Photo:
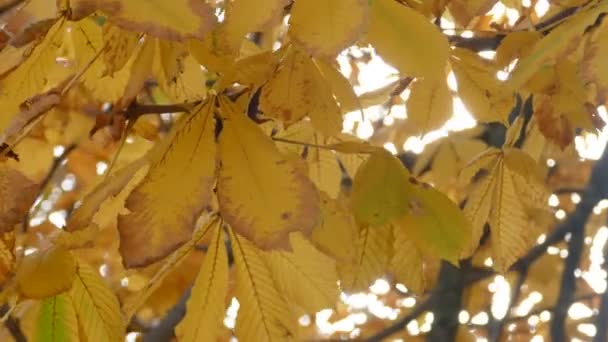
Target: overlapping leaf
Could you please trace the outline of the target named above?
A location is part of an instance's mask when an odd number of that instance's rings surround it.
[[[100,0],[75,0],[70,2],[71,10],[77,13],[91,13],[96,10],[102,10],[113,23],[126,29],[138,32],[144,32],[164,39],[181,40],[188,38],[202,38],[217,22],[211,6],[204,1],[183,0],[168,2],[161,0],[120,0],[111,2]]]
[[[78,270],[71,289],[70,294],[80,326],[88,340],[93,340],[102,342],[109,341],[107,342],[117,341],[123,338],[125,329],[123,318],[118,300],[115,295],[96,271],[86,264],[78,263]]]
[[[537,166],[533,159],[520,150],[509,148],[500,153],[490,150],[486,158],[480,157],[465,170],[467,179],[477,174],[477,170],[483,169],[487,171],[487,175],[479,180],[470,194],[464,209],[465,214],[473,224],[473,239],[471,252],[481,236],[486,222],[490,225],[492,253],[496,268],[502,272],[506,271],[510,265],[530,247],[533,242],[533,238],[529,232],[530,222],[530,215],[534,209],[540,209],[545,205],[548,194],[544,186]]]
[[[34,340],[36,342],[75,342],[80,341],[78,324],[76,315],[71,298],[66,292],[52,297],[47,298],[42,301],[38,318]]]
[[[308,236],[319,219],[318,198],[315,188],[308,178],[304,175],[278,151],[273,142],[251,121],[228,100],[221,98],[221,112],[226,118],[223,122],[223,129],[219,138],[220,167],[218,185],[218,196],[221,214],[236,232],[252,241],[259,247],[265,248],[288,247],[288,234],[297,230]]]
[[[437,80],[418,80],[410,87],[411,93],[406,105],[408,116],[408,121],[411,126],[415,127],[415,131],[420,134],[424,134],[441,127],[452,115],[452,100],[449,88],[442,78]]]
[[[278,290],[284,295],[288,302],[299,306],[309,313],[315,313],[322,309],[334,306],[339,294],[337,283],[338,279],[335,261],[320,252],[300,233],[291,233],[290,238],[291,252],[277,251],[270,251],[267,260]]]
[[[190,254],[201,240],[211,229],[215,228],[219,220],[217,216],[196,229],[192,235],[191,239],[171,254],[156,273],[152,277],[136,294],[125,301],[122,307],[122,310],[127,321],[129,321],[134,314],[152,293],[159,287],[161,283],[172,270],[180,265]]]
[[[223,32],[226,36],[232,48],[235,49],[239,47],[246,34],[250,32],[258,31],[273,21],[279,21],[283,11],[284,6],[288,3],[286,0],[238,0],[232,1],[228,4],[226,21],[224,23]]]
[[[287,303],[282,295],[277,289],[274,284],[271,272],[265,262],[262,252],[246,239],[232,232],[231,237],[231,243],[235,261],[236,283],[236,297],[240,305],[236,326],[236,336],[242,341],[284,341],[294,334],[294,320]]]
[[[40,250],[28,255],[24,257],[19,265],[16,277],[16,281],[17,289],[22,296],[26,298],[40,299],[52,296],[65,291],[71,288],[77,269],[75,260],[71,253],[65,248],[57,246],[53,246],[45,250]]]
[[[284,53],[283,59],[273,77],[263,88],[260,99],[260,108],[265,115],[279,119],[287,124],[291,124],[300,120],[307,115],[311,120],[314,127],[322,133],[328,136],[334,135],[340,132],[342,128],[342,117],[340,109],[334,97],[330,86],[309,56],[296,46],[290,46]]]
[[[428,78],[437,78],[443,75],[449,52],[448,42],[444,35],[429,21],[422,15],[414,10],[393,0],[374,0],[371,4],[370,22],[367,34],[367,39],[387,62],[393,65],[404,75]],[[419,44],[422,40],[425,44]]]
[[[346,205],[341,201],[332,199],[324,193],[320,193],[320,197],[321,211],[322,213],[319,224],[313,231],[312,240],[322,252],[333,257],[337,261],[339,269],[342,265],[349,264],[354,264],[357,253],[356,244],[359,237],[359,230],[352,214]]]
[[[11,231],[15,225],[23,219],[34,201],[38,190],[38,186],[25,176],[18,171],[5,165],[0,165],[0,231],[4,232]]]
[[[214,101],[210,100],[195,108],[192,113],[184,117],[169,135],[149,153],[147,157],[151,164],[150,169],[141,184],[137,186],[127,199],[126,206],[132,213],[119,217],[118,227],[121,239],[120,250],[125,264],[129,266],[139,266],[146,265],[167,255],[190,238],[197,218],[210,203],[212,194],[212,187],[215,181],[216,161],[214,114]]]
[[[353,183],[352,205],[355,217],[360,224],[378,226],[386,224],[406,214],[408,210],[408,196],[407,189],[412,187],[409,184],[409,173],[398,160],[386,151],[378,151],[370,156],[358,170]]]
[[[590,7],[583,9],[566,20],[568,21],[557,27],[542,39],[536,43],[530,52],[526,57],[519,61],[516,67],[509,77],[508,84],[511,89],[519,89],[523,85],[541,68],[547,64],[552,64],[557,56],[565,51],[572,40],[580,36],[585,29],[594,22],[600,13],[606,12],[608,3],[601,2],[595,6]]]
[[[221,225],[216,225],[213,229],[213,235],[209,248],[199,272],[196,280],[191,290],[191,294],[186,306],[186,314],[181,322],[175,327],[176,335],[180,341],[202,341],[213,340],[217,338],[219,328],[222,323],[226,305],[225,299],[228,288],[228,260],[223,231]]]
[[[294,3],[291,13],[289,34],[292,38],[305,46],[310,53],[315,56],[323,55],[332,57],[342,50],[356,41],[367,23],[368,7],[367,0],[336,0],[332,1],[318,0],[308,0]]]
[[[348,291],[362,291],[368,288],[375,280],[384,275],[388,268],[392,253],[393,240],[391,224],[373,227],[369,226],[362,228],[359,233],[359,237],[354,247],[356,252],[355,262],[341,274],[341,286]]]
[[[400,226],[393,226],[393,233],[394,240],[393,247],[393,254],[391,257],[389,267],[391,273],[395,276],[395,280],[405,285],[415,293],[421,293],[425,290],[426,283],[423,260],[423,255],[411,238],[408,231]]]
[[[458,83],[458,93],[464,103],[478,121],[489,122],[496,121],[505,123],[509,113],[515,104],[515,99],[506,86],[497,79],[496,74],[497,70],[496,67],[476,54],[468,50],[460,48],[456,48],[453,52],[451,60],[451,65]]]

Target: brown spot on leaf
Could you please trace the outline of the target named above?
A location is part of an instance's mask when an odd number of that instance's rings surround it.
[[[283,212],[281,215],[281,219],[283,220],[287,220],[291,217],[291,213],[289,212]]]
[[[417,200],[413,199],[408,202],[408,207],[411,213],[417,216],[420,216],[424,214],[425,212],[423,207],[421,203]]]

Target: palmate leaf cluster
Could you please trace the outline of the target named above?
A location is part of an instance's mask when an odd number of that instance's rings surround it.
[[[6,24],[0,34],[0,276],[2,299],[28,322],[27,336],[36,341],[121,341],[134,321],[160,318],[168,305],[161,296],[175,279],[192,284],[184,316],[173,331],[178,341],[210,341],[234,335],[241,341],[279,341],[304,339],[297,318],[338,304],[340,293],[366,290],[378,277],[390,277],[420,296],[432,290],[440,261],[454,265],[489,257],[496,272],[505,274],[532,246],[549,221],[546,157],[573,155],[574,137],[603,127],[597,108],[605,103],[608,88],[606,1],[560,1],[549,14],[575,8],[568,15],[548,22],[518,1],[272,0],[69,0],[28,0],[1,15]],[[406,108],[407,118],[380,130],[393,145],[402,146],[406,138],[425,135],[444,126],[453,115],[455,95],[472,115],[478,126],[432,142],[409,168],[374,139],[371,144],[343,131],[345,118],[366,114],[369,107]],[[364,61],[349,50],[376,54],[399,73],[399,80],[375,91],[359,94],[356,74]],[[227,331],[223,319],[232,296],[239,302],[235,331]],[[67,221],[59,227],[35,219],[50,206]],[[519,14],[516,23],[487,13],[497,4]],[[500,127],[504,136],[499,143],[490,143],[491,127]],[[336,60],[350,60],[350,78]],[[494,40],[494,47],[479,47],[484,40]]]

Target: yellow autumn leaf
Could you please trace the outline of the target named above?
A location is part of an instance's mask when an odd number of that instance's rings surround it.
[[[316,147],[309,147],[306,158],[308,169],[308,176],[313,182],[319,190],[326,191],[332,198],[336,198],[340,192],[342,176],[342,172],[337,158],[333,151]],[[320,136],[315,135],[315,139],[312,142],[318,145]]]
[[[496,53],[495,58],[497,67],[502,68],[506,67],[511,62],[515,59],[521,58],[527,55],[530,51],[530,47],[534,45],[538,40],[542,38],[542,33],[535,31],[517,31],[507,34],[496,49]]]
[[[269,267],[278,289],[285,297],[288,303],[297,305],[302,308],[308,313],[315,313],[322,309],[333,307],[339,296],[338,285],[338,276],[336,272],[336,262],[329,257],[320,252],[300,233],[291,233],[290,240],[292,251],[288,252],[282,251],[271,251],[267,256]]]
[[[70,295],[83,332],[89,341],[109,342],[121,340],[124,336],[126,329],[118,300],[116,296],[96,271],[86,264],[79,263],[78,268],[74,282],[70,291]]]
[[[406,105],[408,116],[407,120],[418,134],[425,134],[433,130],[440,128],[452,115],[452,98],[451,93],[444,79],[431,80],[419,79],[414,82],[410,87],[411,92]]]
[[[205,85],[206,79],[205,73],[198,62],[193,57],[188,54],[187,46],[180,42],[174,42],[158,39],[156,55],[154,58],[154,72],[159,86],[175,103],[188,102],[193,102],[204,98],[206,94],[206,89]]]
[[[608,3],[600,1],[597,5],[585,8],[566,19],[567,21],[554,29],[534,45],[528,55],[520,60],[510,75],[507,81],[510,89],[520,89],[539,69],[547,64],[551,64],[556,57],[566,49],[572,40],[580,36],[587,27],[595,22],[598,16],[608,9]]]
[[[447,189],[458,181],[459,172],[464,168],[469,161],[484,151],[487,146],[482,140],[477,138],[483,133],[479,126],[474,128],[453,133],[426,146],[424,150],[418,157],[412,171],[417,177],[421,177],[425,180],[433,184],[439,189]]]
[[[466,256],[472,253],[479,241],[486,223],[490,226],[492,256],[495,263],[495,268],[501,272],[505,272],[533,243],[533,236],[529,232],[532,212],[544,208],[549,194],[544,185],[543,178],[535,161],[523,151],[512,148],[508,148],[498,153],[491,149],[468,167],[472,169],[466,172],[470,175],[474,175],[473,170],[485,170],[484,176],[478,180],[468,198],[464,210],[465,215],[473,224],[472,242],[462,255]]]
[[[137,45],[138,39],[138,34],[130,31],[124,30],[117,26],[107,22],[103,27],[103,42],[106,47],[102,53],[102,59],[105,64],[104,74],[112,76],[116,72],[123,68],[132,55]]]
[[[36,342],[73,342],[82,341],[79,337],[79,329],[76,314],[70,297],[66,292],[55,296],[44,299],[41,303],[37,321],[36,330],[33,340]]]
[[[513,95],[504,84],[496,76],[497,68],[489,61],[485,60],[473,52],[462,48],[457,48],[453,50],[451,61],[451,65],[458,84],[458,93],[466,107],[470,110],[473,115],[478,121],[487,122],[491,122],[496,121],[505,123],[509,114],[515,103],[515,99]]]
[[[220,90],[225,89],[234,83],[250,86],[253,88],[257,88],[271,78],[275,70],[278,63],[277,56],[273,53],[269,51],[256,54],[240,59],[234,63],[233,67],[220,78],[214,88]]]
[[[155,61],[159,69],[158,73],[162,74],[165,82],[168,82],[176,78],[183,68],[183,60],[188,54],[187,47],[183,43],[170,41],[161,39],[157,39]]]
[[[371,12],[367,38],[384,60],[393,65],[404,75],[427,78],[439,78],[443,76],[449,53],[449,46],[446,37],[428,20],[421,14],[403,4],[392,0],[373,0],[371,4]]]
[[[279,21],[283,14],[283,10],[287,3],[287,0],[235,0],[227,3],[226,18],[224,22],[223,32],[227,37],[228,42],[233,50],[237,50],[245,36],[248,33],[260,30],[274,21]]]
[[[190,240],[172,253],[163,263],[161,267],[139,291],[131,297],[124,301],[122,308],[126,321],[130,321],[131,318],[135,313],[145,302],[149,297],[161,284],[168,274],[180,265],[186,259],[199,243],[204,236],[212,229],[216,227],[220,218],[214,217],[210,218],[194,231]]]
[[[504,162],[506,167],[513,172],[513,179],[516,189],[520,195],[522,201],[527,208],[547,211],[545,205],[551,193],[545,185],[546,174],[536,161],[530,155],[524,151],[516,148],[504,148]]]
[[[192,39],[187,42],[189,50],[193,57],[209,71],[223,73],[229,70],[237,56],[237,51],[232,50],[227,36],[223,34],[220,26],[208,33],[202,40]]]
[[[147,161],[145,158],[141,158],[111,174],[111,176],[107,177],[85,196],[82,202],[82,205],[75,209],[68,221],[65,230],[71,232],[87,228],[91,223],[95,215],[100,209],[103,203],[109,198],[113,196],[117,196],[135,176],[141,169],[145,168]]]
[[[286,301],[273,282],[271,271],[266,264],[261,251],[246,239],[238,235],[230,229],[230,235],[235,267],[236,283],[235,295],[240,305],[236,326],[236,337],[245,342],[266,341],[283,341],[294,334],[295,329],[293,316]]]
[[[538,129],[546,139],[563,149],[572,144],[575,136],[574,131],[575,127],[568,117],[554,105],[553,97],[544,94],[540,94],[533,97],[534,115],[538,125]]]
[[[4,76],[4,75],[20,65],[29,55],[33,46],[35,45],[35,42],[31,42],[31,43],[19,48],[9,45],[3,47],[1,53],[2,58],[0,61],[0,78]]]
[[[212,188],[215,181],[216,165],[215,129],[214,118],[215,102],[213,98],[194,109],[178,123],[169,136],[151,150],[147,156],[151,166],[145,178],[127,198],[125,207],[130,210],[130,214],[119,216],[118,225],[120,236],[120,250],[124,264],[130,267],[147,265],[166,256],[190,238],[197,219],[202,212],[210,203],[212,195]]]
[[[491,201],[491,197],[496,185],[495,179],[492,177],[485,177],[477,182],[474,188],[469,194],[467,201],[463,211],[465,215],[472,225],[472,233],[469,245],[465,247],[460,257],[468,257],[472,255],[477,248],[483,235],[485,226],[488,220],[493,205]],[[494,172],[493,167],[489,172]]]
[[[291,38],[306,47],[307,51],[314,56],[333,56],[356,41],[367,23],[368,9],[368,0],[335,0],[331,1],[319,0],[307,0],[305,1],[295,2],[291,10],[289,34]]]
[[[218,224],[213,229],[213,236],[195,282],[191,290],[191,294],[186,305],[186,313],[182,321],[176,326],[175,331],[179,341],[209,341],[217,339],[218,334],[224,315],[226,307],[226,296],[228,288],[228,259],[222,226]]]
[[[16,275],[16,284],[18,292],[25,298],[39,299],[49,297],[65,291],[71,288],[77,269],[75,260],[71,253],[65,248],[57,246],[53,246],[45,250],[39,250],[28,255],[24,256],[18,267]]]
[[[328,83],[334,95],[340,106],[343,114],[351,111],[361,109],[361,103],[350,82],[336,67],[324,59],[315,59],[315,63],[324,78]]]
[[[585,49],[584,56],[582,62],[582,73],[585,80],[590,80],[597,86],[597,97],[600,102],[604,102],[607,97],[608,99],[608,64],[604,62],[608,56],[608,45],[602,43],[608,39],[608,21],[603,21],[589,36]]]
[[[321,251],[337,260],[339,266],[343,264],[351,264],[355,262],[356,251],[353,247],[356,243],[359,237],[358,228],[352,214],[345,204],[338,199],[336,201],[321,191],[320,196],[321,211],[322,213],[319,224],[313,231],[312,236],[312,240]]]
[[[417,247],[427,255],[447,260],[456,265],[462,252],[468,244],[472,231],[471,225],[457,205],[449,199],[446,195],[426,184],[418,185],[409,184],[409,195],[406,201],[407,209],[406,214],[395,221],[396,229],[404,229]]]
[[[353,181],[352,200],[352,206],[355,217],[360,224],[377,226],[386,224],[395,219],[404,215],[408,209],[408,195],[406,191],[409,186],[409,173],[398,159],[385,150],[378,150],[369,157],[359,168]]]
[[[130,72],[129,77],[120,99],[115,105],[118,108],[123,108],[129,105],[136,97],[144,85],[153,72],[153,64],[156,50],[157,40],[150,37],[148,37],[143,43],[130,67]]]
[[[68,53],[69,57],[76,61],[76,67],[80,70],[84,68],[103,47],[104,42],[102,32],[102,27],[92,18],[86,18],[76,22],[69,23],[69,36],[73,45],[70,50],[74,49]]]
[[[314,127],[326,136],[332,136],[342,131],[342,117],[340,108],[333,96],[330,86],[309,56],[304,53],[299,47],[293,45],[288,47],[277,70],[274,75],[262,89],[260,97],[260,109],[265,115],[276,118],[288,124],[292,124],[300,120],[308,114]]]
[[[426,284],[423,261],[423,257],[421,252],[411,238],[408,231],[399,226],[393,226],[393,234],[394,238],[393,249],[393,254],[391,257],[389,267],[390,271],[398,282],[403,283],[409,289],[415,293],[423,293]]]
[[[180,0],[169,2],[161,0],[118,0],[110,2],[103,0],[71,0],[69,4],[73,11],[81,12],[99,10],[103,11],[111,22],[125,29],[137,32],[143,32],[160,38],[172,40],[182,40],[188,38],[196,38],[200,39],[216,24],[216,18],[213,12],[213,8],[205,1]]]
[[[171,99],[177,103],[188,102],[192,102],[204,99],[207,95],[207,89],[205,85],[207,78],[199,63],[191,56],[185,56],[182,62],[182,67],[176,77],[170,80],[162,80],[160,84],[162,89]]]
[[[0,132],[5,130],[9,124],[20,111],[19,106],[27,99],[43,90],[59,83],[63,78],[69,74],[69,70],[56,63],[56,58],[58,54],[57,46],[60,46],[63,40],[66,27],[65,20],[58,20],[50,29],[42,41],[37,44],[26,60],[0,80],[0,112],[4,113],[0,118]]]
[[[220,98],[220,109],[223,116],[223,129],[219,137],[220,168],[218,178],[218,196],[221,215],[233,228],[236,232],[254,242],[256,246],[264,248],[288,247],[288,234],[297,230],[308,236],[317,222],[319,213],[317,192],[310,180],[305,176],[280,153],[274,144],[244,113],[239,111],[228,99]]]
[[[484,14],[488,12],[494,5],[499,0],[450,0],[452,1],[447,1],[448,5],[447,7],[454,19],[455,23],[459,26],[466,27],[472,19],[476,17]]]
[[[355,249],[356,253],[354,264],[351,265],[341,273],[341,286],[347,291],[353,292],[366,290],[374,281],[385,274],[388,269],[393,247],[393,237],[391,224],[381,226],[365,227],[360,230],[358,239],[356,245],[351,247]]]
[[[508,167],[497,167],[496,184],[493,195],[491,199],[494,205],[489,218],[489,222],[491,229],[491,244],[493,257],[495,268],[501,272],[506,272],[509,266],[525,253],[534,240],[529,233],[529,218],[522,203],[521,199],[516,190],[512,172]]]

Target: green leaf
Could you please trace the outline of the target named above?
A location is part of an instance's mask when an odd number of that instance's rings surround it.
[[[41,304],[34,341],[37,342],[64,342],[79,341],[78,326],[76,315],[71,299],[66,292],[58,295],[44,299]]]
[[[353,210],[355,217],[360,224],[377,226],[385,224],[392,220],[402,216],[407,212],[407,197],[406,190],[408,186],[409,172],[403,166],[400,161],[385,150],[379,150],[371,155],[369,159],[362,164],[355,175],[353,186],[353,199],[352,197]]]
[[[425,184],[411,188],[415,191],[407,201],[408,213],[396,221],[396,225],[405,230],[420,250],[424,253],[457,264],[460,255],[469,242],[472,232],[471,225],[457,205],[442,193]]]

